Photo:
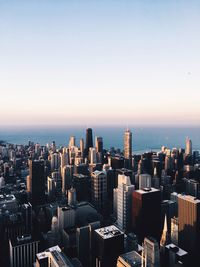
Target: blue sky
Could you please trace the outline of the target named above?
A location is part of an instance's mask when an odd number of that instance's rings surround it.
[[[171,0],[108,1],[63,1],[59,0],[55,1],[18,1],[0,0],[0,89],[1,95],[0,114],[0,124],[5,125],[24,124],[124,124],[162,125],[171,124],[198,125],[200,120],[200,17],[200,1]]]

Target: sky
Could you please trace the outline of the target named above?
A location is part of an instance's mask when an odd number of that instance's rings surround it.
[[[200,119],[200,1],[168,0],[101,0],[97,1],[93,0],[36,0],[22,1],[0,0],[0,125],[65,125],[71,124],[102,125],[199,125]]]

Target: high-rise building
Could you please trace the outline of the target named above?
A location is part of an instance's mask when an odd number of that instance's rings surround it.
[[[132,207],[132,216],[133,229],[134,233],[138,235],[138,239],[140,244],[143,242],[144,238],[148,236],[152,236],[154,238],[159,242],[160,241],[161,229],[161,194],[160,190],[158,190],[154,188],[145,188],[142,190],[137,190],[133,192]]]
[[[132,193],[134,190],[134,185],[131,185],[130,178],[129,176],[122,175],[118,175],[118,187],[116,191],[117,205],[117,223],[118,227],[122,230],[130,230],[131,224],[131,219],[132,201]]]
[[[103,151],[103,138],[101,137],[95,137],[95,147],[97,152],[102,153]]]
[[[10,261],[10,266],[13,267],[31,267],[35,261],[36,257],[37,252],[38,254],[39,248],[39,241],[36,241],[32,239],[31,235],[25,235],[15,238],[17,239],[9,240]]]
[[[147,174],[140,174],[139,177],[139,189],[147,188],[151,188],[152,180],[151,175]]]
[[[172,243],[170,244],[168,244],[165,248],[165,256],[164,261],[162,266],[165,267],[185,267],[194,266],[192,265],[188,265],[188,253],[182,249]]]
[[[58,170],[60,166],[60,157],[58,153],[52,153],[51,156],[51,171]]]
[[[160,267],[160,256],[159,245],[157,241],[154,238],[150,237],[149,237],[144,239],[143,248],[144,249],[142,255],[143,253],[144,265],[146,267]]]
[[[89,224],[88,226],[84,226],[79,228],[77,228],[76,233],[77,247],[78,257],[81,262],[83,265],[83,267],[88,267],[90,264],[90,229]]]
[[[80,147],[81,157],[84,157],[84,140],[82,137],[80,140]]]
[[[76,140],[75,136],[70,136],[69,144],[69,148],[70,148],[76,145]]]
[[[189,195],[180,195],[179,193],[178,198],[178,208],[179,230],[179,238],[178,242],[180,247],[188,252],[189,252],[190,258],[192,265],[190,266],[197,266],[196,263],[199,258],[200,236],[200,200],[193,197]]]
[[[186,139],[186,145],[185,154],[188,155],[192,155],[192,142],[190,138],[188,136]]]
[[[107,177],[106,172],[102,171],[94,171],[91,175],[91,184],[92,198],[92,202],[95,207],[98,211],[104,211],[106,205],[107,195]]]
[[[126,159],[130,159],[132,156],[132,133],[131,131],[127,129],[124,134],[124,156]]]
[[[43,204],[45,201],[45,183],[44,166],[44,161],[35,160],[35,161],[30,160],[29,163],[29,175],[27,178],[27,191],[30,193],[31,197],[31,202],[33,206]]]
[[[90,146],[91,147],[93,147],[93,137],[92,130],[93,129],[90,128],[86,129],[86,140],[85,151],[85,155],[88,156]]]
[[[175,218],[171,218],[171,241],[174,245],[178,246],[178,218],[174,217]]]
[[[97,153],[96,148],[90,147],[89,150],[89,160],[90,164],[96,164],[97,162]]]
[[[90,199],[90,181],[89,176],[81,174],[74,174],[73,177],[73,186],[76,190],[77,200],[78,202],[83,201],[89,201]]]
[[[70,259],[65,256],[65,255],[61,250],[59,246],[55,246],[50,248],[49,248],[45,251],[37,254],[36,257],[36,267],[75,267],[75,266]],[[78,266],[77,264],[76,266]],[[79,263],[80,265],[80,262]]]
[[[124,233],[119,230],[116,226],[112,225],[107,227],[106,227],[95,230],[95,251],[94,249],[96,256],[96,267],[116,267],[117,260],[118,256],[122,254],[124,251]]]
[[[140,253],[139,255],[136,251],[133,251],[129,252],[119,256],[116,267],[141,267],[142,265],[142,259]]]
[[[129,167],[129,169],[132,165],[132,133],[131,131],[127,129],[124,134],[124,152],[125,164],[126,166],[124,167]],[[126,163],[127,161],[127,165]]]
[[[23,204],[21,208],[22,214],[24,220],[25,230],[25,234],[31,234],[32,228],[32,205],[29,203],[25,204]]]
[[[71,187],[73,176],[74,170],[74,166],[72,165],[67,165],[63,167],[61,171],[62,183],[62,193],[64,194],[67,192],[65,191],[71,188]]]

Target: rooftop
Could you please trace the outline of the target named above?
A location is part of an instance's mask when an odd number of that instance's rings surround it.
[[[141,194],[146,194],[152,192],[150,193],[154,192],[158,192],[161,190],[156,189],[152,187],[150,188],[145,188],[134,191],[137,192]]]
[[[120,262],[124,264],[127,264],[128,263],[131,267],[138,266],[138,267],[141,266],[142,260],[141,262],[141,257],[136,251],[133,251],[126,253],[120,256],[118,260]]]
[[[192,203],[196,204],[200,203],[200,199],[197,199],[197,198],[190,195],[178,194],[178,198],[181,199],[186,200]]]
[[[103,239],[108,239],[113,237],[116,236],[123,234],[124,233],[120,231],[116,226],[112,225],[111,226],[105,227],[95,230],[96,233],[100,235]]]
[[[168,245],[167,244],[166,248],[172,251],[175,251],[173,252],[177,254],[177,255],[181,257],[182,256],[186,256],[188,253],[182,249],[178,247],[172,243]]]

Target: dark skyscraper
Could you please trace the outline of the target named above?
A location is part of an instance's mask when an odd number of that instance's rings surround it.
[[[178,211],[179,229],[178,227],[179,235],[178,234],[179,239],[178,242],[180,247],[188,252],[189,252],[190,258],[191,266],[199,266],[199,258],[200,236],[200,200],[192,196],[188,195],[180,195],[182,194],[178,195]]]
[[[105,267],[115,267],[116,265],[118,256],[124,252],[124,235],[116,226],[112,225],[107,227],[106,227],[95,230],[95,249],[94,249],[96,256],[96,266]]]
[[[158,242],[160,241],[161,231],[160,229],[161,225],[161,191],[154,188],[152,188],[150,189],[137,190],[133,192],[133,204],[132,202],[133,210],[133,219],[132,217],[133,224],[133,228],[134,232],[138,235],[139,243],[143,242],[144,238],[148,236],[151,236],[155,238]]]
[[[85,155],[88,156],[89,152],[89,148],[92,147],[93,147],[93,139],[92,130],[93,129],[89,128],[87,129],[86,130],[86,140],[85,151]]]
[[[31,202],[33,206],[43,204],[45,201],[45,184],[44,165],[44,161],[38,161],[40,160],[34,161],[30,160],[29,163],[29,175],[27,179],[27,190],[31,195]]]

